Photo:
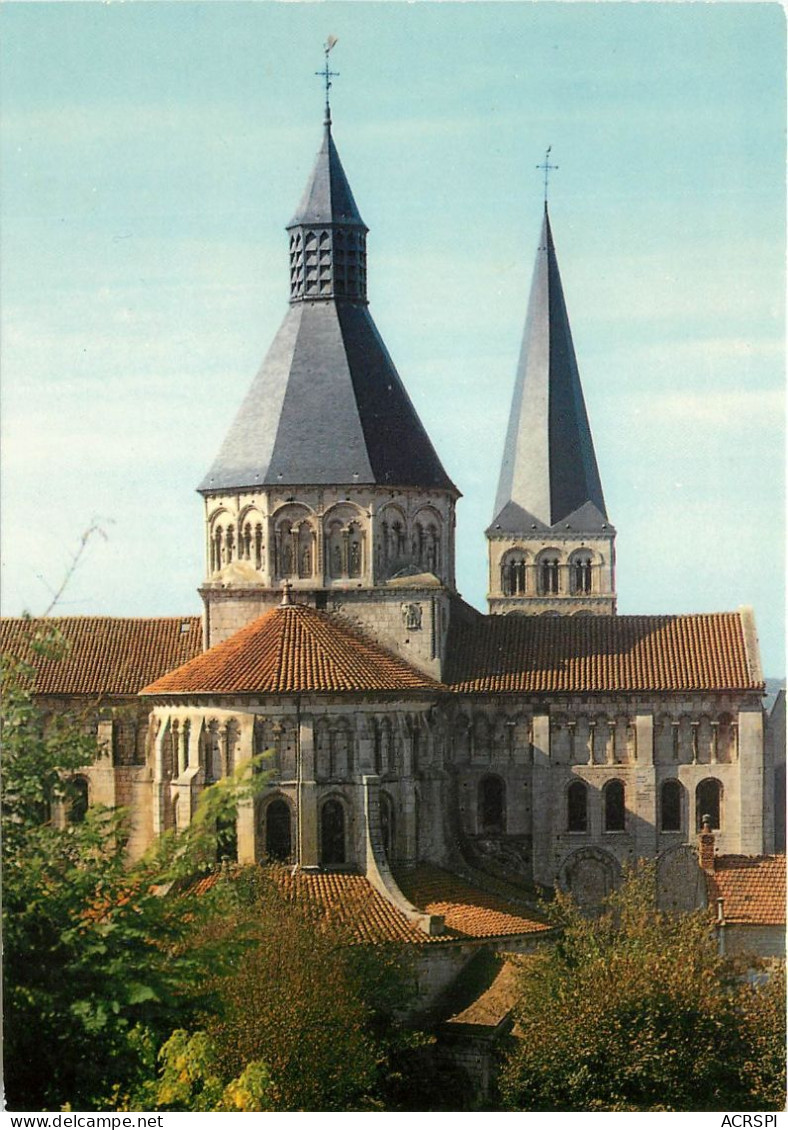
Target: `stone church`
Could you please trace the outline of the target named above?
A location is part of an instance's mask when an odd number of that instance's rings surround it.
[[[614,885],[623,865],[639,857],[666,858],[694,839],[707,816],[720,853],[772,853],[785,831],[775,824],[775,774],[785,755],[768,728],[756,630],[751,610],[694,615],[617,615],[614,526],[606,509],[546,204],[488,540],[488,614],[463,602],[455,588],[455,506],[460,495],[430,441],[367,307],[367,230],[339,158],[327,110],[322,142],[301,201],[289,223],[289,307],[257,375],[203,481],[205,566],[202,617],[159,619],[70,618],[56,621],[71,647],[59,663],[38,660],[38,691],[47,709],[90,703],[103,754],[79,779],[83,802],[128,805],[132,820],[130,851],[137,855],[164,829],[188,825],[202,791],[253,755],[269,751],[269,772],[261,797],[240,807],[234,845],[239,861],[281,860],[307,873],[362,875],[382,897],[427,934],[440,926],[404,894],[398,876],[425,864],[536,888],[562,884],[593,903]],[[24,655],[36,621],[6,620],[4,645]]]

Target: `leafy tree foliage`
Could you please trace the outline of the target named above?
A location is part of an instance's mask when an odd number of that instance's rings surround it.
[[[160,837],[144,861],[128,866],[123,813],[92,807],[81,821],[68,823],[70,778],[99,756],[91,719],[60,713],[44,716],[33,695],[34,670],[12,660],[3,664],[3,729],[2,828],[6,1101],[12,1110],[119,1108],[204,1111],[381,1109],[389,1081],[403,1081],[403,1063],[412,1071],[415,1040],[398,1022],[397,1013],[406,1005],[412,983],[397,954],[350,945],[348,938],[314,913],[289,902],[259,868],[232,869],[198,896],[192,878],[215,863],[218,830],[233,826],[237,804],[263,786],[266,776],[257,762],[240,768],[236,778],[207,790],[187,831]],[[55,657],[63,643],[50,633],[35,646]]]
[[[239,870],[225,888],[234,905],[201,926],[201,939],[214,947],[224,936],[245,936],[243,957],[232,970],[224,970],[212,980],[212,1007],[204,1013],[200,1031],[176,1033],[162,1051],[160,1077],[147,1083],[135,1096],[135,1105],[148,1109],[316,1111],[381,1110],[395,1058],[417,1041],[398,1021],[398,1013],[409,1000],[412,980],[399,952],[350,944],[348,936],[316,910],[287,900],[270,871],[252,867]]]
[[[4,661],[2,675],[2,826],[4,982],[4,1055],[6,1100],[11,1110],[59,1109],[65,1102],[80,1110],[113,1104],[147,1071],[153,1053],[177,1027],[189,1024],[204,1001],[207,976],[221,957],[232,961],[232,945],[220,954],[193,942],[198,922],[216,911],[213,899],[161,898],[161,892],[209,856],[209,830],[222,806],[234,803],[226,789],[209,799],[190,836],[165,839],[150,858],[130,869],[126,859],[123,814],[96,807],[79,824],[52,818],[69,810],[69,777],[94,761],[99,751],[86,719],[59,713],[45,718],[34,699],[34,670],[16,661]],[[51,634],[35,645],[50,656],[57,654],[63,643]]]
[[[502,1071],[501,1090],[507,1109],[554,1111],[682,1111],[738,1109],[782,1109],[785,1096],[785,1029],[784,974],[758,984],[749,983],[735,964],[719,956],[707,914],[671,915],[654,910],[654,874],[652,865],[641,865],[606,902],[602,915],[587,918],[569,897],[559,894],[548,912],[563,934],[555,947],[521,959],[521,998],[517,1009],[516,1047]]]

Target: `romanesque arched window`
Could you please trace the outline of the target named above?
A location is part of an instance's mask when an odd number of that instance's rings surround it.
[[[559,592],[559,560],[557,555],[553,554],[547,554],[539,560],[539,581],[540,593],[543,595],[555,594]]]
[[[342,802],[337,799],[331,798],[323,804],[320,817],[320,861],[322,865],[340,865],[346,863],[345,828],[345,811]]]
[[[505,803],[506,795],[504,782],[500,777],[493,775],[486,775],[480,780],[478,788],[478,800],[477,823],[479,832],[485,834],[503,834],[506,829],[506,820]]]
[[[70,824],[81,824],[85,819],[89,804],[89,785],[86,777],[80,775],[72,778],[69,783],[69,796],[68,817]]]
[[[224,533],[221,526],[217,526],[214,532],[212,540],[212,561],[211,559],[212,572],[219,572],[222,568],[224,563]]]
[[[711,830],[718,830],[721,826],[721,810],[722,788],[721,782],[715,778],[708,778],[698,783],[696,790],[696,827],[699,832],[706,816]]]
[[[588,819],[587,786],[583,781],[575,780],[569,786],[567,790],[567,828],[569,832],[586,832],[588,828]]]
[[[682,830],[682,800],[683,788],[678,780],[670,779],[663,783],[660,792],[660,829],[664,832],[678,832]]]
[[[587,550],[574,554],[570,563],[570,579],[571,591],[575,594],[587,594],[592,592],[592,555]]]
[[[603,791],[604,807],[604,831],[609,832],[625,831],[626,817],[624,784],[618,780],[612,780],[606,784]]]
[[[237,827],[235,814],[231,812],[221,814],[217,817],[215,829],[216,839],[216,862],[236,862],[238,857],[237,836]]]
[[[514,551],[505,555],[501,568],[501,584],[503,595],[523,595],[526,591],[526,558],[524,552]]]
[[[279,798],[271,801],[265,811],[265,852],[268,859],[289,862],[291,858],[292,847],[291,820],[290,808],[285,800]]]

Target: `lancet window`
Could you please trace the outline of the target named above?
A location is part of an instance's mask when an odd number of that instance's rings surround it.
[[[290,862],[292,850],[292,825],[290,808],[285,800],[278,798],[270,802],[265,811],[265,852],[268,859],[276,860],[282,862]]]
[[[575,780],[569,786],[567,792],[567,827],[569,832],[586,832],[588,828],[587,796],[588,792],[587,787],[583,781]]]
[[[540,591],[543,595],[555,594],[559,592],[559,562],[557,556],[548,556],[541,559],[539,567]]]
[[[663,832],[677,832],[682,830],[682,800],[683,788],[678,780],[670,779],[663,783],[660,793],[660,827]]]
[[[89,803],[89,785],[86,777],[80,775],[72,778],[69,783],[69,796],[68,819],[71,824],[80,824],[85,820]]]
[[[715,778],[707,778],[699,783],[696,790],[696,828],[700,831],[705,816],[709,818],[710,829],[715,830],[721,828],[721,808],[722,786],[720,781]]]
[[[607,783],[603,791],[604,801],[604,828],[606,832],[625,831],[625,792],[623,783],[617,779]]]
[[[309,521],[305,520],[298,522],[285,519],[278,525],[276,533],[276,559],[277,575],[282,578],[292,577],[307,578],[313,576],[315,541],[314,532]]]
[[[526,558],[524,554],[515,552],[506,555],[502,563],[501,572],[501,587],[504,595],[523,595],[526,591]]]
[[[342,802],[332,797],[324,803],[321,810],[320,825],[320,861],[322,865],[340,865],[346,863],[345,830],[345,811]]]
[[[504,834],[506,826],[505,805],[505,786],[503,781],[499,776],[487,775],[480,780],[478,791],[478,820],[477,824],[479,832],[489,834]]]
[[[582,553],[574,556],[570,564],[570,580],[572,592],[576,594],[587,594],[592,592],[592,561],[590,553]]]

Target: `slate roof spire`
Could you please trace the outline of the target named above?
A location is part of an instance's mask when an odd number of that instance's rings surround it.
[[[198,489],[206,494],[261,486],[343,484],[443,490],[459,494],[443,468],[368,311],[366,279],[366,227],[360,215],[332,137],[331,116],[327,108],[322,144],[296,212],[288,225],[290,263],[290,308],[211,468]]]
[[[608,520],[561,282],[546,200],[498,487],[493,526],[499,529],[529,529],[535,523],[548,528],[570,519],[573,529],[600,530]]]

